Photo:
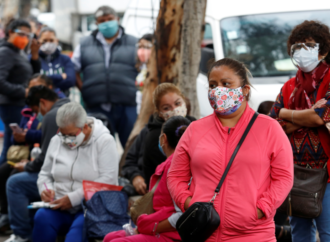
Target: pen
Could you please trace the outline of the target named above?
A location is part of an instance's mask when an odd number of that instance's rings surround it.
[[[50,192],[45,182],[44,185],[47,191]]]
[[[44,185],[47,191],[50,192],[50,191],[47,186],[45,182]],[[52,200],[53,202],[53,199]]]

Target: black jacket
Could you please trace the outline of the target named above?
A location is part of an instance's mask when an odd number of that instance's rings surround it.
[[[29,79],[30,79],[33,73],[33,69],[31,63],[36,71],[38,68],[38,62],[31,61],[30,63],[25,53],[4,39],[0,43],[0,105],[10,105],[25,106],[25,88],[27,87]],[[39,71],[40,69],[40,63],[39,65]]]
[[[25,171],[30,172],[38,172],[40,171],[44,161],[45,157],[51,138],[56,135],[58,130],[58,127],[56,123],[56,115],[59,108],[63,105],[70,102],[70,99],[66,98],[63,99],[60,99],[55,103],[54,104],[50,111],[43,117],[42,124],[42,134],[41,147],[42,151],[40,155],[33,161],[32,162],[28,162],[25,167]]]
[[[164,122],[165,121],[157,116],[151,121],[153,122],[149,122],[147,126],[149,131],[145,138],[144,148],[143,161],[143,170],[147,186],[149,186],[150,179],[152,175],[153,175],[155,171],[157,166],[166,160],[166,156],[163,155],[159,149],[158,145],[159,141],[159,137],[161,133],[161,128]],[[186,116],[187,119],[191,121],[195,121],[196,119],[195,118],[190,116]]]
[[[133,179],[137,176],[142,176],[144,179],[143,166],[143,161],[144,145],[145,137],[147,136],[148,132],[148,128],[144,127],[141,131],[140,133],[134,141],[127,154],[124,165],[121,172],[123,177],[127,178],[132,183]]]

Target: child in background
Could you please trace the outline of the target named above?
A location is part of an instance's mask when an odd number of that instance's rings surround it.
[[[13,144],[18,144],[27,143],[33,146],[33,144],[37,143],[41,144],[41,131],[40,127],[42,119],[42,117],[39,113],[39,110],[33,110],[27,106],[22,110],[22,117],[20,125],[22,132],[13,132],[12,140]],[[45,86],[51,89],[53,88],[53,84],[51,79],[45,75],[41,74],[34,74],[30,80],[28,88],[31,88],[35,86]],[[54,90],[58,95],[59,98],[65,98],[66,96],[61,92],[59,88],[55,88]]]
[[[30,145],[30,151],[35,143],[41,143],[42,132],[41,131],[41,126],[42,116],[38,114],[40,110],[32,110],[29,106],[25,106],[22,112],[22,117],[20,125],[19,124],[21,130],[18,132],[13,130],[13,134],[11,138],[12,144],[17,145]],[[0,233],[9,230],[8,206],[7,202],[6,189],[6,183],[9,177],[14,174],[23,170],[15,169],[7,163],[3,163],[0,167]],[[31,88],[35,86],[46,86],[50,88],[53,88],[52,80],[48,77],[44,75],[38,74],[34,74],[30,80],[28,88]],[[58,88],[53,90],[58,94],[59,98],[64,98],[65,96]],[[27,161],[24,160],[16,164],[16,166],[23,167]]]

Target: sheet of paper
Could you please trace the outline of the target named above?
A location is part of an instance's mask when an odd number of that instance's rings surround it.
[[[41,201],[39,202],[35,202],[31,203],[28,207],[30,209],[45,208],[52,208],[56,206],[56,204],[44,203],[46,202]]]

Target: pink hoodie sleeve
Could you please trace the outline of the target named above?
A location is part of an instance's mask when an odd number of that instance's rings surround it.
[[[167,185],[171,195],[173,199],[179,208],[183,211],[185,211],[184,206],[185,202],[187,198],[193,196],[192,192],[188,189],[188,185],[191,178],[190,162],[189,149],[189,141],[191,138],[191,129],[192,123],[187,129],[181,138],[176,148],[172,161],[170,169],[167,176]]]
[[[274,215],[276,210],[283,202],[289,193],[293,185],[294,176],[293,175],[293,154],[292,150],[291,145],[286,135],[283,131],[280,125],[275,121],[270,128],[267,144],[268,154],[270,156],[271,162],[270,172],[271,176],[271,182],[268,188],[260,197],[257,203],[257,207],[262,210],[266,218]]]

